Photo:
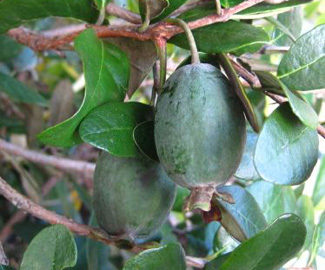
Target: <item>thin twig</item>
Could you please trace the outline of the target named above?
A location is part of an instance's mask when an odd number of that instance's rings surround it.
[[[58,169],[68,172],[81,173],[87,177],[92,178],[95,167],[95,164],[83,161],[80,161],[48,155],[34,151],[26,149],[5,141],[5,140],[0,139],[0,150],[10,154],[20,156],[26,159],[36,163],[46,165],[50,165]]]
[[[116,26],[118,25],[110,26],[105,26],[87,25],[88,28],[92,28],[96,31],[98,38],[113,37],[128,37],[143,41],[148,40],[166,39],[167,40],[179,33],[184,31],[178,26],[165,22],[161,22],[150,26],[146,31],[139,33],[137,24],[134,26],[130,25]],[[66,34],[49,38],[43,35],[32,32],[22,28],[16,28],[8,31],[8,35],[17,41],[37,51],[56,49],[62,49],[67,44],[73,41],[74,39],[82,30],[77,30],[68,34]],[[224,9],[222,15],[213,14],[188,23],[190,29],[194,29],[198,28],[219,22],[224,22],[229,20],[231,16],[239,12],[264,1],[265,0],[247,0],[233,7],[226,9]]]
[[[106,11],[108,15],[109,14],[122,19],[128,22],[135,24],[141,24],[141,17],[137,14],[132,12],[113,3],[109,3],[106,7]]]

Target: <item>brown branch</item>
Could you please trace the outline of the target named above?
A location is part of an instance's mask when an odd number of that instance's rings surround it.
[[[106,8],[107,15],[108,14],[112,15],[134,24],[141,24],[141,17],[137,14],[132,12],[113,3],[109,3]]]
[[[57,157],[49,155],[26,149],[5,141],[5,140],[0,139],[0,150],[10,154],[20,156],[26,159],[36,163],[46,165],[50,165],[58,169],[68,172],[81,173],[87,177],[92,178],[95,167],[95,164],[83,161],[72,160],[70,159]]]
[[[287,101],[287,99],[279,95],[269,92],[265,91],[264,93],[278,103],[281,104]],[[317,130],[318,134],[324,138],[325,138],[325,127],[321,125],[318,125]]]
[[[138,26],[132,26],[128,25],[122,26],[109,26],[87,25],[88,28],[93,28],[96,32],[98,37],[102,38],[109,37],[128,37],[143,41],[147,40],[168,39],[179,33],[183,32],[182,28],[166,22],[160,22],[149,27],[148,30],[140,33],[138,30]],[[67,44],[73,41],[73,40],[82,30],[78,29],[68,34],[64,34],[53,37],[47,37],[43,35],[32,32],[22,28],[16,28],[8,31],[8,35],[17,41],[37,51],[56,49],[62,49]],[[257,4],[263,2],[263,0],[248,0],[228,9],[224,9],[221,15],[213,14],[197,20],[188,23],[190,28],[194,29],[219,22],[224,22],[230,19],[231,16],[239,12]]]

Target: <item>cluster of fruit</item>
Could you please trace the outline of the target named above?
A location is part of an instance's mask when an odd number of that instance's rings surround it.
[[[228,80],[219,69],[209,64],[196,63],[183,66],[176,70],[165,83],[163,91],[158,98],[155,115],[155,143],[160,163],[149,159],[147,157],[127,158],[114,157],[106,152],[102,152],[96,166],[94,189],[94,208],[99,225],[112,237],[131,240],[147,238],[157,230],[167,217],[174,201],[176,190],[175,183],[190,189],[191,193],[186,203],[186,209],[200,208],[204,211],[210,211],[211,200],[216,191],[216,186],[224,183],[232,176],[239,164],[246,139],[245,119],[242,105],[230,85]]]

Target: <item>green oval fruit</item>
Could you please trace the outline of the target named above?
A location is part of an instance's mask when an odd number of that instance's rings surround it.
[[[146,238],[153,234],[164,222],[173,204],[176,191],[176,186],[168,177],[159,163],[148,159],[140,158],[121,158],[112,156],[106,152],[102,152],[97,162],[94,177],[94,194],[93,205],[98,224],[110,235],[122,239],[132,240],[137,239]]]
[[[171,179],[178,184],[191,189],[209,187],[213,187],[228,180],[238,167],[246,140],[245,119],[241,103],[232,89],[229,82],[220,70],[209,64],[194,64],[184,66],[174,72],[165,84],[164,90],[158,99],[155,120],[155,141],[159,158]]]

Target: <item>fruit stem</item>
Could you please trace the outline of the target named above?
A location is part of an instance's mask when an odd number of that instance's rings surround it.
[[[180,19],[176,18],[170,18],[165,20],[168,22],[173,23],[179,25],[184,31],[188,40],[189,45],[190,47],[192,58],[191,64],[199,64],[200,62],[200,60],[196,44],[194,37],[191,30],[187,24],[187,23]]]
[[[164,84],[165,84],[167,67],[167,57],[166,40],[162,38],[155,40],[155,44],[157,51],[158,56],[160,63],[160,74],[159,83],[158,94],[161,94]]]
[[[235,92],[241,101],[245,109],[245,115],[255,132],[259,132],[259,127],[255,112],[240,81],[236,72],[231,62],[225,53],[219,53],[221,54],[217,54],[218,59],[226,74],[231,83],[234,88]]]

